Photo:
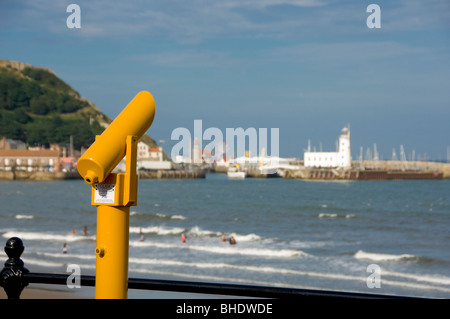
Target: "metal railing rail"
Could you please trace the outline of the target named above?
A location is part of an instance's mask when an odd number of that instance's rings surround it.
[[[200,282],[165,280],[134,278],[128,278],[128,289],[133,289],[176,292],[186,293],[209,294],[235,296],[242,296],[260,298],[281,298],[304,297],[330,297],[345,298],[368,299],[377,299],[410,298],[396,296],[349,292],[286,288],[280,287],[271,287],[246,285]],[[40,284],[44,284],[67,285],[69,274],[41,273],[34,273],[25,268],[23,262],[20,257],[24,249],[22,241],[18,237],[13,237],[8,240],[5,247],[5,251],[9,258],[0,273],[0,284],[4,289],[9,299],[19,299],[23,289],[31,283]],[[95,276],[80,275],[80,286],[95,287]]]
[[[151,279],[137,278],[128,278],[128,289],[146,290],[163,291],[189,293],[208,294],[262,298],[285,298],[305,296],[314,297],[330,297],[368,299],[376,299],[399,298],[396,296],[392,296],[369,294],[349,292],[314,290],[277,287],[215,283]],[[64,274],[40,273],[28,273],[23,276],[26,283],[45,284],[53,284],[66,285],[67,281],[68,275]],[[80,286],[95,287],[95,276],[80,276]]]

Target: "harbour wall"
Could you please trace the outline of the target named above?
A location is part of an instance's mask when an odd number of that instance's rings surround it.
[[[18,180],[41,181],[65,180],[78,179],[82,179],[78,172],[74,171],[75,172],[45,172],[37,171],[33,172],[23,171],[0,171],[0,180]]]
[[[363,162],[354,162],[351,169],[346,170],[330,168],[304,168],[283,171],[283,177],[289,179],[331,180],[391,180],[414,179],[439,179],[450,178],[450,164],[445,163],[423,162],[415,162],[387,161],[367,161]]]
[[[408,162],[400,161],[363,161],[362,166],[366,169],[385,170],[389,171],[391,170],[408,171],[431,172],[439,172],[443,174],[444,179],[450,178],[450,163],[429,162],[425,161],[406,161]],[[353,164],[354,167],[361,167],[361,162],[356,162],[356,160]]]
[[[190,179],[205,178],[205,172],[200,170],[194,170],[190,171],[186,170],[159,170],[157,171],[138,171],[138,175],[139,179]]]
[[[26,180],[29,181],[48,181],[65,180],[82,179],[77,171],[71,172],[39,172],[17,171],[14,172],[10,171],[0,171],[0,181]],[[184,179],[205,178],[205,173],[202,171],[169,170],[158,170],[156,171],[138,171],[138,175],[139,179]]]

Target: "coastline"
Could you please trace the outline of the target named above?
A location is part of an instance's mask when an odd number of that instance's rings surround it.
[[[351,169],[343,170],[332,168],[326,168],[304,167],[284,169],[279,170],[279,177],[286,179],[327,180],[385,180],[394,179],[398,180],[407,179],[414,179],[421,180],[428,179],[435,180],[450,179],[450,163],[426,162],[379,161],[365,161],[361,162],[353,161]],[[67,172],[44,172],[10,171],[0,170],[0,181],[12,181],[16,180],[29,181],[53,181],[82,179],[77,171]],[[195,170],[140,170],[137,172],[139,180],[150,179],[204,179],[208,171],[200,169]],[[260,173],[259,174],[257,169],[249,169],[248,177],[253,178],[270,177]],[[225,173],[227,171],[218,167],[210,171],[213,173]]]

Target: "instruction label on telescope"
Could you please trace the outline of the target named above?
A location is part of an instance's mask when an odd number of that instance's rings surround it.
[[[95,191],[94,202],[97,203],[114,203],[115,197],[115,184],[95,184]]]

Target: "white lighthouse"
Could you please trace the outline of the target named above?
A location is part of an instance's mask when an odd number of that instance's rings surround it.
[[[308,151],[304,152],[304,167],[326,168],[330,168],[351,169],[351,161],[350,138],[350,132],[349,128],[345,127],[341,130],[341,134],[339,138],[339,144],[337,152],[311,152],[308,146]]]
[[[202,159],[200,147],[198,138],[195,138],[193,143],[192,158],[192,162],[195,164],[200,164],[202,163]]]
[[[339,138],[339,149],[337,159],[337,167],[344,168],[346,169],[351,168],[351,162],[350,141],[350,130],[345,127],[341,130],[341,134]]]

